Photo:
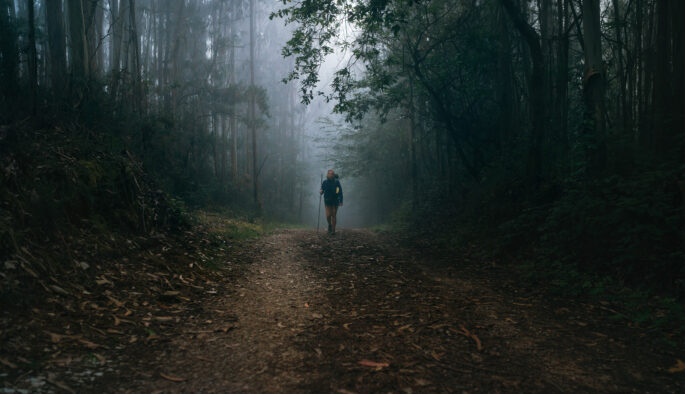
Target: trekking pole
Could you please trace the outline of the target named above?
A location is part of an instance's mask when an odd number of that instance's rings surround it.
[[[322,194],[320,192],[320,197],[319,204],[317,220],[317,234],[319,231],[320,224],[321,208]],[[321,173],[320,181],[320,185],[322,185],[323,180],[323,176]]]
[[[339,225],[339,221],[336,215],[336,227],[340,227]],[[341,228],[340,235],[340,236],[341,241],[343,237],[343,233]],[[338,214],[341,207],[342,206],[338,206],[336,213],[336,214]]]

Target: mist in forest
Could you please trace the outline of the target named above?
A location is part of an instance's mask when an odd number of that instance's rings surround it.
[[[685,0],[0,0],[0,392],[454,392],[684,392],[685,306]]]
[[[0,151],[3,169],[2,253],[18,249],[18,239],[49,237],[64,226],[114,226],[146,233],[180,227],[197,211],[217,212],[252,223],[275,222],[315,226],[324,222],[319,193],[321,178],[331,168],[338,173],[346,198],[338,218],[342,228],[384,226],[413,235],[441,233],[449,244],[467,236],[491,238],[504,251],[532,248],[545,251],[546,260],[578,263],[577,268],[630,280],[679,277],[665,287],[682,295],[682,262],[684,179],[683,171],[685,95],[683,2],[672,0],[485,0],[392,1],[139,0],[0,0]]]

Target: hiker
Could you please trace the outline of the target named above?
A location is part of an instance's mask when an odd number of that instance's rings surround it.
[[[343,205],[343,194],[341,185],[338,179],[338,175],[332,169],[327,172],[326,179],[321,183],[320,194],[323,194],[325,206],[326,217],[328,224],[328,232],[331,234],[335,234],[336,220],[336,216],[338,207]]]

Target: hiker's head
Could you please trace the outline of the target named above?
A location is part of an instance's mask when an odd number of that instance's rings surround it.
[[[327,179],[331,180],[334,179],[335,175],[335,173],[333,169],[329,169],[331,170],[328,170],[327,175]]]

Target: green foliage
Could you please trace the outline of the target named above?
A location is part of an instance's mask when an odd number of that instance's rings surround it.
[[[578,261],[581,269],[611,275],[634,285],[656,286],[661,290],[672,292],[681,296],[685,295],[685,252],[678,245],[685,245],[685,234],[681,220],[683,207],[678,205],[677,174],[672,171],[655,171],[643,173],[633,178],[614,176],[595,181],[588,185],[570,184],[562,197],[549,210],[538,232],[541,250],[552,257],[567,261]]]
[[[128,230],[147,232],[158,230],[171,230],[185,228],[189,223],[189,218],[182,202],[172,198],[157,187],[144,171],[141,163],[127,150],[118,152],[107,150],[107,146],[102,144],[100,133],[90,130],[67,129],[60,127],[37,128],[32,124],[15,124],[4,129],[1,135],[0,164],[4,170],[0,175],[0,221],[4,224],[0,228],[0,251],[4,255],[14,250],[25,237],[35,240],[45,236],[68,233],[71,227],[80,227],[87,225],[105,230],[118,227]]]
[[[215,234],[219,234],[229,240],[241,241],[259,238],[281,228],[294,228],[294,225],[285,223],[270,221],[259,218],[250,218],[234,211],[213,212],[209,211],[200,211],[198,214],[198,220],[200,224],[206,226],[209,232]]]

